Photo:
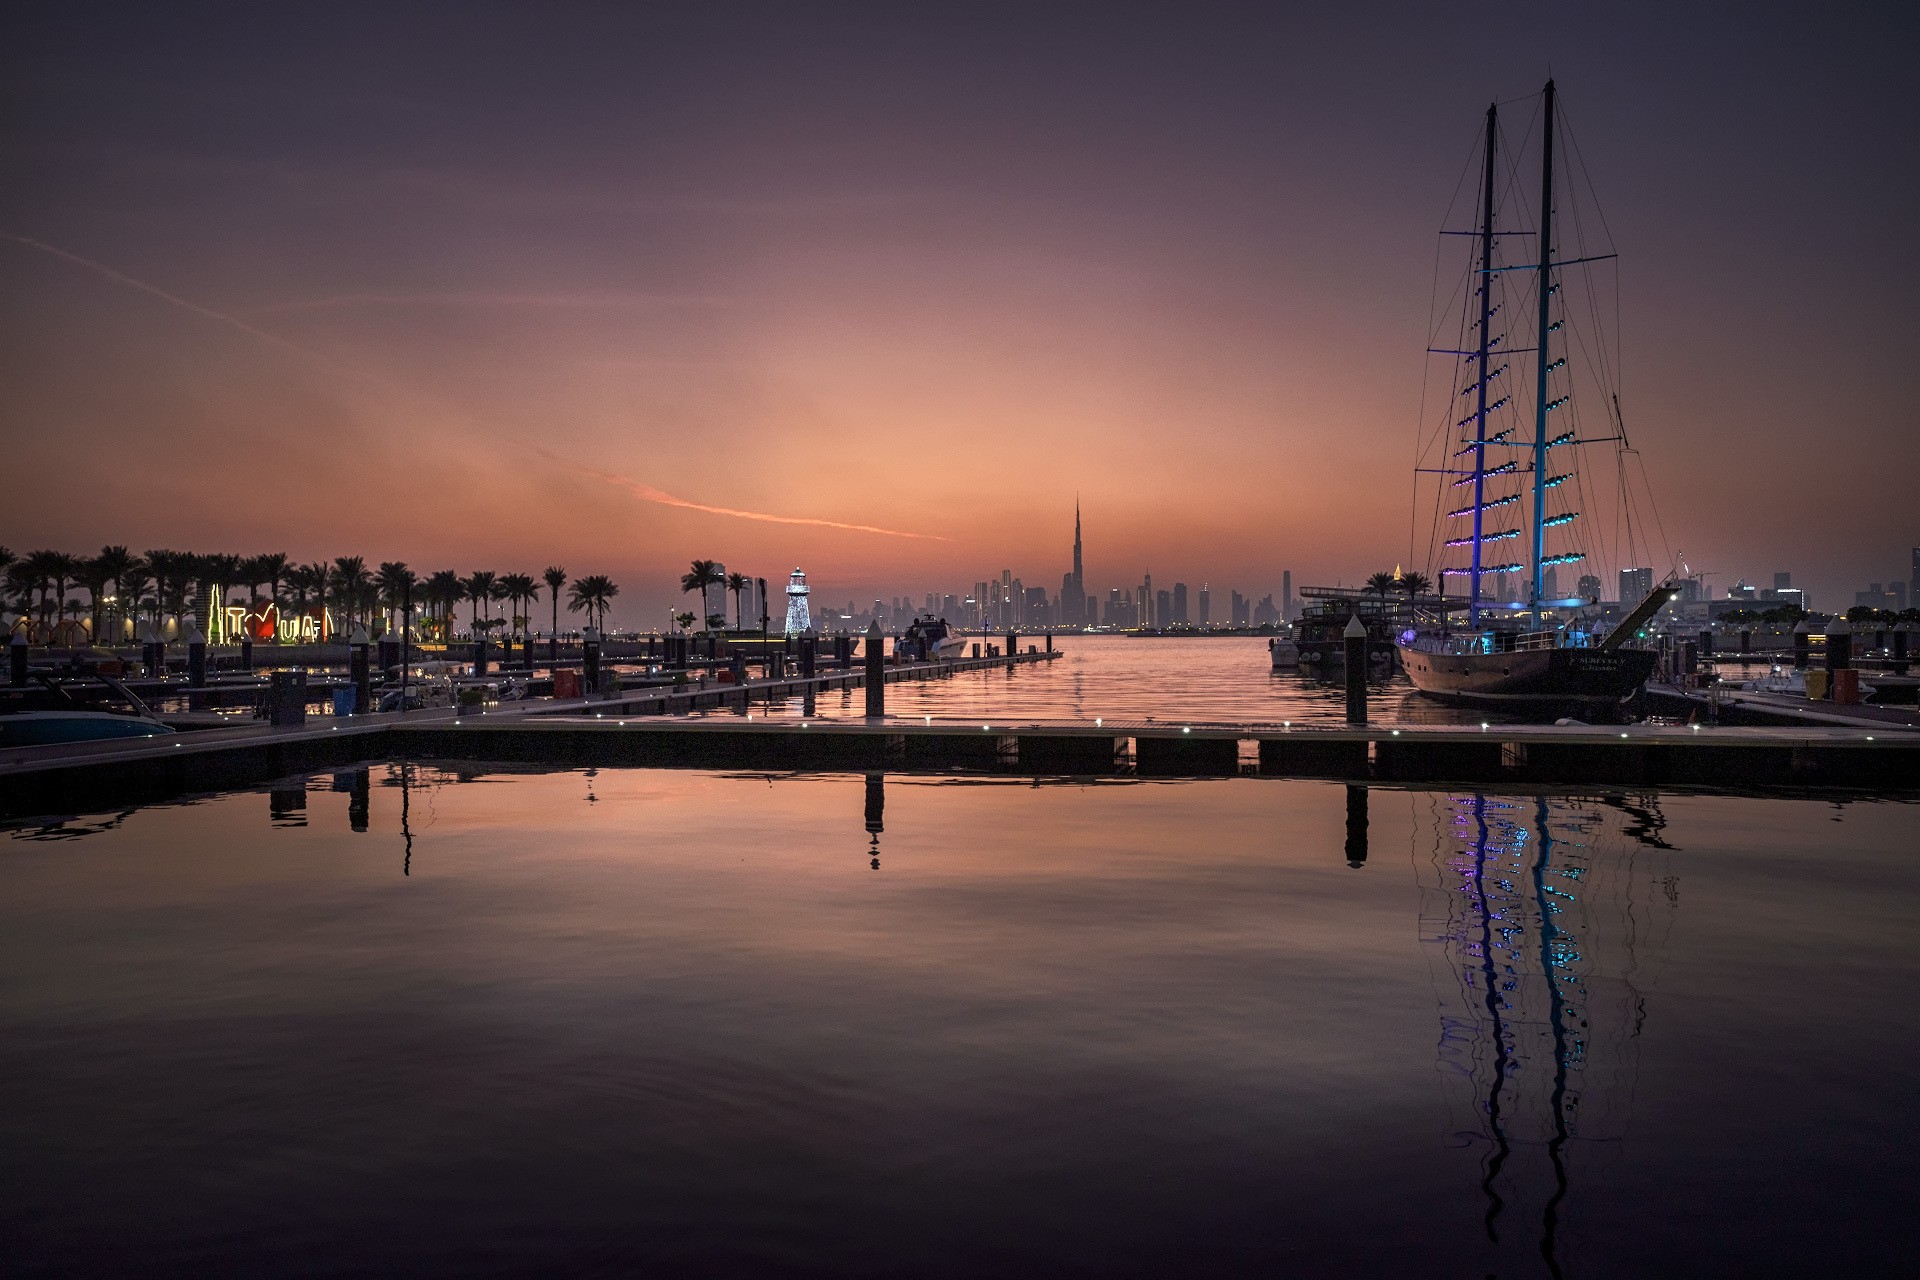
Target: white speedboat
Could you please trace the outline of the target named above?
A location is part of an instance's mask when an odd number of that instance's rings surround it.
[[[1292,639],[1285,637],[1275,637],[1268,640],[1272,671],[1296,671],[1300,665],[1300,651],[1298,646]]]

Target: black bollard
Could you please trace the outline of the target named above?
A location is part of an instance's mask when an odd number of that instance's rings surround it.
[[[1751,640],[1751,633],[1749,629],[1742,629],[1739,633],[1739,652],[1744,656],[1752,653]]]
[[[1053,652],[1053,633],[1046,633],[1045,642],[1046,646],[1045,651],[1049,654]]]
[[[1810,664],[1810,624],[1803,619],[1793,630],[1793,650],[1794,654],[1793,665],[1796,670],[1806,670]]]
[[[240,643],[241,670],[245,672],[250,672],[254,670],[253,655],[253,641],[251,636],[243,634]]]
[[[188,640],[188,666],[189,688],[204,689],[207,684],[206,640],[197,627],[190,634]]]
[[[1697,654],[1704,659],[1711,659],[1713,652],[1713,634],[1710,628],[1699,632]]]
[[[523,663],[530,676],[535,663],[535,640],[530,632],[523,636]]]
[[[477,637],[474,644],[473,673],[475,677],[486,677],[488,667],[487,642],[484,637]]]
[[[600,631],[589,626],[583,633],[583,693],[590,696],[598,692],[600,681],[601,655],[601,642]]]
[[[1355,613],[1343,631],[1345,666],[1346,719],[1349,724],[1365,724],[1367,720],[1366,694],[1368,630]]]
[[[865,714],[867,718],[877,719],[885,717],[884,641],[876,620],[871,624],[866,634],[865,649]]]
[[[1851,668],[1851,623],[1843,616],[1836,616],[1829,621],[1826,630],[1826,669],[1830,672]]]
[[[14,631],[9,642],[10,666],[10,685],[18,689],[26,686],[28,677],[28,645],[25,633],[21,631]]]
[[[1346,832],[1345,851],[1348,867],[1358,869],[1366,864],[1368,853],[1368,789],[1363,785],[1347,784],[1346,789]]]
[[[803,638],[800,654],[800,676],[811,679],[816,675],[817,665],[817,651],[814,637],[810,633]]]
[[[1006,642],[1005,654],[1008,658],[1012,658],[1018,651],[1017,647],[1018,637],[1016,633],[1010,631],[1007,635]]]
[[[355,714],[366,714],[373,710],[371,691],[370,658],[370,646],[364,629],[356,627],[350,639],[349,675],[355,691],[354,706]]]
[[[268,714],[270,724],[276,727],[301,727],[304,723],[306,711],[307,673],[303,670],[280,670],[271,673],[268,691]]]
[[[400,643],[396,640],[383,636],[377,643],[378,668],[383,674],[393,669],[400,661]]]
[[[1695,641],[1690,640],[1685,642],[1682,647],[1682,671],[1690,686],[1698,675],[1699,662],[1699,655],[1697,646]]]
[[[1892,650],[1893,674],[1903,676],[1908,675],[1909,665],[1909,633],[1905,627],[1895,628],[1892,634]]]

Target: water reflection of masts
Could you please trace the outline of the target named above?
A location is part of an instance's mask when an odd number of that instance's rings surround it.
[[[1498,1242],[1496,1222],[1504,1203],[1494,1184],[1511,1151],[1502,1121],[1500,1108],[1508,1067],[1507,1033],[1502,1012],[1492,933],[1492,914],[1486,889],[1486,866],[1489,831],[1485,813],[1485,796],[1475,794],[1472,813],[1477,827],[1474,841],[1477,912],[1481,927],[1480,946],[1486,1005],[1492,1026],[1495,1051],[1493,1076],[1488,1093],[1487,1115],[1496,1146],[1485,1167],[1482,1188],[1489,1202],[1484,1222],[1489,1241]]]
[[[410,822],[410,801],[411,765],[403,762],[400,766],[401,813],[400,824],[404,842],[403,876],[410,876],[410,866],[413,847],[413,838]]]
[[[1545,797],[1536,800],[1536,822],[1537,850],[1534,875],[1535,896],[1541,923],[1540,955],[1543,974],[1548,986],[1554,1049],[1554,1082],[1550,1101],[1555,1128],[1547,1146],[1556,1186],[1543,1210],[1543,1231],[1540,1250],[1549,1272],[1557,1279],[1561,1274],[1555,1254],[1558,1207],[1569,1189],[1563,1151],[1568,1137],[1567,1111],[1568,1045],[1565,1003],[1556,974],[1555,942],[1563,935],[1553,920],[1558,909],[1549,903],[1545,879],[1546,869],[1553,845]]]

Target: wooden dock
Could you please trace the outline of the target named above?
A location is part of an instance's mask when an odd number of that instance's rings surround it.
[[[628,702],[562,704],[514,704],[479,715],[434,711],[310,720],[303,728],[276,728],[252,720],[224,729],[152,738],[16,749],[0,753],[0,814],[19,816],[91,811],[265,783],[306,771],[382,758],[449,759],[536,763],[551,767],[626,766],[803,771],[987,772],[1040,776],[1132,775],[1169,778],[1247,775],[1387,782],[1413,786],[1785,788],[1920,793],[1920,732],[1836,727],[1761,728],[1529,726],[1401,726],[1333,727],[1143,720],[774,719],[741,714],[691,717],[622,710]]]

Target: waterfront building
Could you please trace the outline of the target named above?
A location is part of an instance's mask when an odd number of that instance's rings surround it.
[[[706,584],[701,593],[701,626],[706,627],[711,625],[709,620],[717,616],[723,619],[721,626],[725,627],[725,620],[731,619],[733,614],[732,604],[726,585],[726,566],[718,561],[714,561],[717,580]]]
[[[1164,627],[1171,625],[1173,615],[1172,608],[1171,593],[1163,589],[1153,594],[1155,626]]]
[[[1075,528],[1071,571],[1064,576],[1059,601],[1059,623],[1063,625],[1086,625],[1092,621],[1088,614],[1088,603],[1084,589],[1081,518],[1079,502],[1075,500]]]
[[[1620,592],[1618,598],[1623,603],[1636,603],[1644,598],[1653,589],[1653,571],[1651,567],[1622,568],[1619,572]]]
[[[1263,597],[1255,608],[1252,617],[1253,624],[1257,626],[1275,625],[1280,621],[1279,612],[1271,593]]]
[[[1282,601],[1282,621],[1293,621],[1297,616],[1291,580],[1291,570],[1283,570]]]
[[[790,636],[802,634],[810,630],[812,626],[809,605],[810,590],[807,584],[805,573],[797,566],[792,572],[786,589],[787,607],[784,633]]]
[[[1189,624],[1188,599],[1188,588],[1186,583],[1175,583],[1172,595],[1172,624],[1177,625],[1185,625]]]
[[[1603,587],[1601,579],[1595,574],[1586,574],[1579,577],[1576,594],[1586,600],[1597,603],[1603,599]]]
[[[1198,594],[1198,624],[1204,627],[1210,624],[1210,589],[1204,582]]]
[[[1250,602],[1236,590],[1231,592],[1230,604],[1231,610],[1231,625],[1237,627],[1244,627],[1250,624]]]

